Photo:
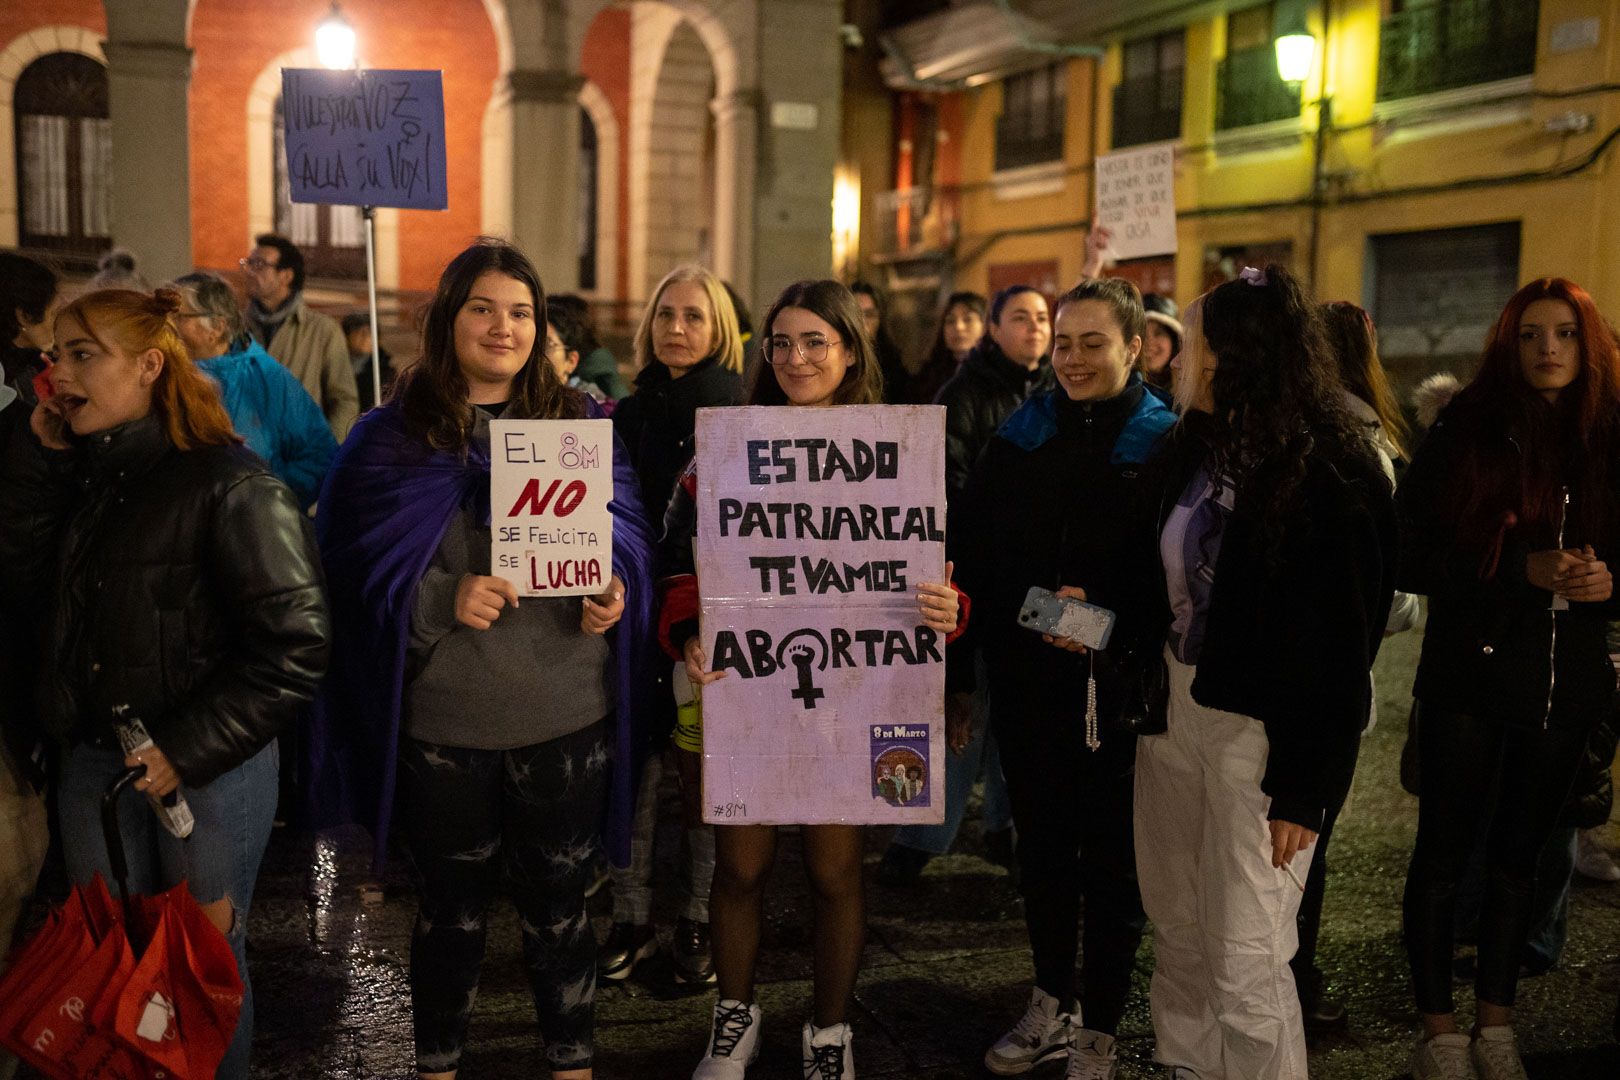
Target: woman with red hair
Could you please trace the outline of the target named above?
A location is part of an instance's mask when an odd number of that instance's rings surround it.
[[[1613,588],[1609,567],[1620,529],[1616,492],[1616,435],[1620,420],[1620,354],[1589,294],[1568,280],[1535,280],[1513,296],[1490,334],[1479,372],[1437,420],[1398,490],[1404,550],[1398,588],[1429,596],[1429,620],[1415,685],[1420,761],[1420,816],[1404,899],[1405,936],[1423,1028],[1411,1069],[1415,1078],[1524,1078],[1511,1024],[1520,957],[1527,937],[1538,854],[1551,834],[1591,733],[1611,701],[1615,682],[1604,639]],[[1482,830],[1486,835],[1488,882],[1478,929],[1477,1016],[1470,1034],[1458,1029],[1450,986],[1456,887]]]
[[[145,766],[134,787],[155,801],[180,792],[194,819],[189,834],[173,814],[158,815],[145,799],[125,797],[117,808],[131,891],[152,896],[184,879],[212,923],[228,938],[245,985],[240,1021],[216,1076],[246,1078],[254,1017],[245,954],[246,919],[277,802],[277,736],[301,716],[326,668],[329,632],[326,603],[309,524],[293,495],[236,437],[215,385],[193,364],[176,327],[179,294],[162,288],[155,296],[126,290],[97,290],[69,304],[56,316],[49,394],[33,409],[33,444],[8,446],[0,474],[0,536],[5,550],[29,553],[0,565],[0,618],[40,628],[44,652],[37,707],[40,728],[62,748],[56,797],[69,875],[80,884],[111,871],[98,815],[102,794],[124,768]],[[150,741],[120,745],[137,719]]]

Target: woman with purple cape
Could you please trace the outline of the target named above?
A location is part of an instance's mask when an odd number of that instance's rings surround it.
[[[633,717],[641,713],[650,620],[652,537],[622,445],[614,439],[613,577],[596,598],[520,597],[510,582],[491,575],[489,424],[494,419],[585,419],[601,415],[593,401],[561,384],[544,355],[545,295],[531,262],[509,243],[485,239],[464,250],[446,267],[424,321],[421,362],[400,379],[388,403],[361,418],[340,452],[319,499],[317,533],[331,593],[336,639],[333,672],[313,722],[309,785],[317,825],[356,821],[371,828],[380,865],[395,817],[418,876],[421,908],[413,933],[410,969],[418,1073],[425,1078],[454,1077],[460,1063],[485,944],[488,907],[504,882],[519,914],[523,953],[548,1063],[556,1080],[585,1080],[592,1075],[595,945],[584,896],[600,841],[618,863],[627,860]]]

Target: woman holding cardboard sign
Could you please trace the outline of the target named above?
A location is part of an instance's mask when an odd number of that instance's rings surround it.
[[[842,284],[827,280],[792,284],[778,297],[764,321],[764,360],[751,392],[750,404],[807,407],[881,404],[883,379],[853,295]],[[754,1000],[754,976],[760,941],[763,894],[776,855],[776,828],[762,825],[716,826],[717,862],[711,904],[720,999],[715,1007],[708,1049],[693,1080],[740,1080],[758,1052],[760,1011]],[[815,967],[815,1013],[802,1032],[804,1076],[816,1080],[849,1080],[855,1075],[847,1013],[863,948],[864,922],[861,876],[862,833],[859,825],[804,825],[801,834],[814,897]],[[701,687],[723,676],[711,670],[698,636],[700,582],[695,578],[692,552],[696,523],[696,473],[689,469],[680,481],[666,517],[665,556],[674,573],[662,582],[661,640],[674,656],[684,657],[688,677]],[[962,607],[955,589],[947,583],[917,586],[920,624],[942,634],[955,635]],[[908,781],[890,776],[898,799]]]
[[[621,444],[614,444],[613,565],[609,588],[597,598],[520,598],[509,580],[491,575],[489,424],[492,419],[565,419],[598,416],[594,402],[562,385],[544,354],[545,296],[530,261],[509,244],[483,240],[458,255],[444,271],[424,324],[421,361],[400,379],[391,401],[361,418],[341,452],[322,495],[318,528],[342,644],[312,739],[317,754],[310,781],[317,798],[358,807],[384,853],[397,766],[401,826],[421,881],[421,908],[412,939],[411,980],[418,1072],[425,1077],[453,1077],[459,1065],[483,955],[488,908],[504,878],[520,916],[524,960],[553,1077],[580,1080],[592,1075],[595,942],[583,902],[606,811],[609,852],[621,863],[628,855],[630,715],[644,703],[639,678],[651,600],[651,537]]]

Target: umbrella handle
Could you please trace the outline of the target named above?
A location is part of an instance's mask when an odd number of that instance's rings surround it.
[[[127,932],[134,928],[128,890],[128,866],[117,818],[117,803],[119,798],[130,785],[145,776],[146,766],[142,764],[124,770],[110,785],[102,798],[101,813],[102,827],[112,872],[124,912]]]

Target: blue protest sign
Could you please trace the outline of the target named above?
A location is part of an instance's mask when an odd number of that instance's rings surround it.
[[[292,202],[444,210],[447,206],[444,104],[440,71],[283,69],[283,104],[287,174]]]

